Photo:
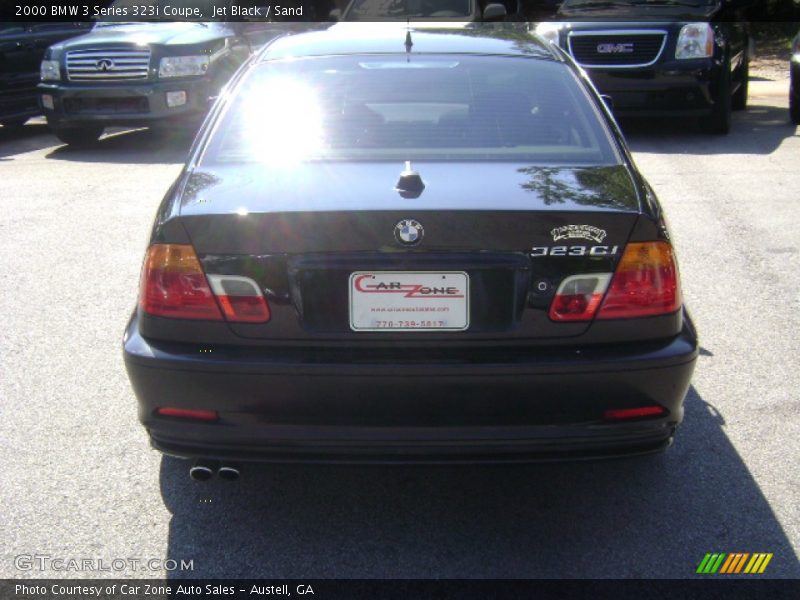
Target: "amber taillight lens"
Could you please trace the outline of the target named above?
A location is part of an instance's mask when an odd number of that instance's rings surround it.
[[[177,244],[155,244],[149,247],[144,263],[141,276],[139,302],[140,308],[147,314],[163,317],[221,321],[223,316],[192,246]]]

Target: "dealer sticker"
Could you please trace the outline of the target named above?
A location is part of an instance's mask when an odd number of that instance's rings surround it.
[[[350,326],[353,331],[463,331],[469,327],[469,276],[464,272],[444,272],[370,271],[351,273],[349,283]]]

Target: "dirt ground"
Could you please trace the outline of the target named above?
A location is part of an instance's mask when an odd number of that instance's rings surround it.
[[[757,40],[755,44],[755,52],[750,64],[750,78],[773,81],[777,81],[789,78],[789,71],[790,42],[787,38],[778,40]]]

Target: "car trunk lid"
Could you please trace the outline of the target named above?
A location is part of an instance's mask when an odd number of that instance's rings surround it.
[[[307,164],[281,170],[268,170],[258,164],[194,172],[184,183],[180,217],[207,272],[251,277],[266,294],[274,316],[268,324],[231,324],[235,332],[246,337],[272,339],[364,339],[364,331],[353,331],[353,274],[378,272],[438,274],[465,273],[468,281],[468,327],[458,331],[415,331],[415,339],[430,340],[456,335],[466,338],[524,338],[581,335],[588,323],[552,323],[546,313],[558,283],[574,273],[612,272],[639,214],[639,195],[627,167],[535,167],[508,163],[450,164],[432,163],[413,164],[426,186],[418,198],[403,197],[393,187],[405,165],[393,163],[347,164]],[[422,227],[422,238],[407,244],[397,232],[399,225],[410,220]],[[369,339],[389,339],[395,332],[370,331]]]

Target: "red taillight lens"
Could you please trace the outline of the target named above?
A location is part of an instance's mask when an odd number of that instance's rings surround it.
[[[592,319],[602,299],[604,293],[608,286],[611,275],[607,273],[596,273],[570,276],[563,280],[558,289],[551,305],[549,313],[550,318],[555,321],[586,321]]]
[[[619,409],[610,409],[605,411],[604,416],[605,420],[624,420],[659,416],[665,414],[666,410],[660,406],[646,406],[648,407],[643,407]]]
[[[161,407],[156,410],[156,414],[163,416],[206,421],[216,421],[219,417],[217,411],[209,410],[189,409],[170,407]]]
[[[139,304],[142,310],[148,314],[166,317],[187,319],[222,320],[222,315],[213,295],[192,245],[162,244],[154,244],[148,250],[142,270]]]
[[[670,244],[666,242],[628,243],[611,281],[609,289],[597,315],[598,319],[611,319],[648,316],[671,313],[679,309],[681,305],[681,298],[678,273],[675,258]]]
[[[251,279],[246,277],[227,275],[217,275],[213,274],[208,276],[211,287],[219,302],[227,320],[231,322],[262,323],[269,321],[271,315],[268,303],[256,283]]]

